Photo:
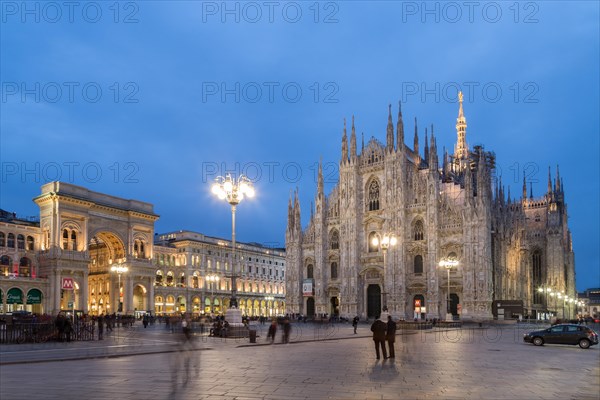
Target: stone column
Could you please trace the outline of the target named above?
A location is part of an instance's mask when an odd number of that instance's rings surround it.
[[[147,311],[151,311],[154,316],[155,312],[155,294],[154,279],[152,276],[149,280],[148,288],[147,293]]]
[[[88,300],[89,296],[88,291],[89,291],[88,278],[88,273],[86,270],[84,273],[83,271],[83,276],[81,286],[80,297],[79,301],[84,314],[88,314]]]

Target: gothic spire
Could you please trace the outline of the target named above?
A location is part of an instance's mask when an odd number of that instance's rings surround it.
[[[297,230],[301,230],[301,216],[300,205],[298,195],[298,189],[297,187],[295,192],[294,207],[294,219],[295,227]]]
[[[547,188],[547,192],[549,195],[552,194],[552,185],[551,172],[551,168],[549,165],[548,172],[548,179]]]
[[[288,203],[288,230],[292,229],[292,228],[294,225],[294,212],[292,204],[292,194],[290,190],[290,195]]]
[[[417,119],[415,116],[415,120],[414,139],[414,148],[413,146],[414,152],[419,159],[420,157],[419,149],[418,130],[417,123]]]
[[[511,204],[511,199],[510,186],[509,184],[507,191],[508,192],[507,197],[507,203],[510,204]]]
[[[322,199],[324,195],[323,179],[322,162],[322,157],[319,162],[318,173],[317,192],[317,196]]]
[[[391,104],[389,104],[388,119],[387,127],[386,146],[388,152],[393,152],[394,148],[394,141],[393,124],[391,110]]]
[[[344,118],[343,136],[342,139],[342,151],[341,162],[344,163],[348,160],[348,146],[347,139],[346,122],[346,118]]]
[[[434,127],[432,123],[431,128],[430,153],[429,155],[430,159],[430,163],[431,169],[436,170],[438,169],[439,161],[438,162],[437,143],[434,134]]]
[[[429,164],[429,148],[428,137],[427,126],[425,129],[424,139],[425,137],[424,148],[424,160],[426,164]]]
[[[522,194],[522,198],[525,199],[527,198],[527,193],[526,176],[524,171],[523,174],[523,179]]]
[[[361,156],[364,150],[364,132],[361,132]]]
[[[397,126],[397,149],[398,151],[403,150],[404,146],[404,126],[402,117],[401,102],[399,102],[399,108]]]
[[[466,127],[467,129],[466,119],[464,115],[463,106],[463,96],[462,91],[458,93],[459,107],[459,111],[456,125],[457,135],[457,143],[455,147],[455,158],[460,159],[465,159],[468,155],[468,147],[466,141]]]
[[[530,184],[530,199],[533,199],[532,182],[531,181]]]
[[[561,192],[561,180],[559,172],[559,165],[557,165],[556,172],[556,186],[555,190],[557,193]]]
[[[351,159],[355,159],[357,154],[356,151],[356,136],[354,122],[354,114],[352,117],[351,133],[350,142],[350,155]]]

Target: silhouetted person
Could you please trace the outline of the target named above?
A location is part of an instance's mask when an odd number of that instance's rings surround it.
[[[371,326],[371,330],[373,333],[373,340],[375,345],[376,355],[377,359],[380,359],[380,353],[379,348],[381,347],[382,352],[384,359],[388,359],[385,344],[387,324],[381,320],[379,316],[377,318]]]
[[[395,322],[392,320],[392,316],[388,316],[386,339],[388,344],[389,352],[389,358],[395,358],[395,349],[394,347],[396,332],[397,327]]]
[[[353,319],[352,325],[354,329],[354,334],[357,334],[357,328],[359,320],[359,317],[357,316],[356,315]]]

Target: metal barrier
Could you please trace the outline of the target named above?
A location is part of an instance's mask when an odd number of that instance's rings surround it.
[[[30,322],[10,324],[0,324],[0,344],[42,343],[47,341],[60,340],[58,331],[53,321],[45,322]],[[71,334],[71,341],[83,341],[94,340],[94,333],[95,327],[92,321],[76,321]]]

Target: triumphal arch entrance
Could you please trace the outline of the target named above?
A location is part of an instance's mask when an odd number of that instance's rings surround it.
[[[40,260],[40,275],[49,278],[49,311],[55,314],[62,310],[75,309],[93,315],[118,313],[131,314],[141,311],[154,309],[154,288],[153,247],[154,225],[159,216],[154,213],[152,204],[139,201],[120,198],[62,182],[52,182],[42,186],[41,195],[34,199],[40,208],[40,226],[42,237]]]

